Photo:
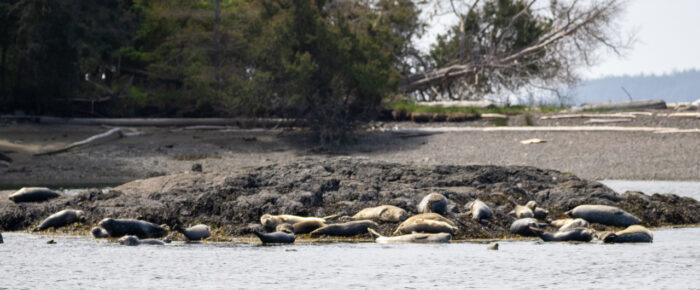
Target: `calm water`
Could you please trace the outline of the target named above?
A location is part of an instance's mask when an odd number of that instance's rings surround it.
[[[628,190],[635,191],[640,191],[650,195],[656,193],[672,193],[681,196],[688,196],[700,201],[700,182],[676,181],[640,181],[618,180],[603,180],[599,181],[619,193],[623,193]]]
[[[303,244],[283,246],[264,246],[231,243],[173,244],[159,247],[155,246],[126,247],[86,237],[36,235],[24,233],[3,233],[5,244],[0,244],[0,288],[19,289],[47,289],[126,288],[151,289],[186,288],[223,289],[280,288],[305,289],[388,288],[392,289],[455,288],[664,288],[683,289],[700,288],[700,227],[654,230],[655,241],[651,244],[604,245],[597,242],[585,244],[555,243],[541,243],[534,240],[514,241],[500,241],[500,251],[488,251],[485,244],[471,243],[456,243],[441,245],[420,245],[416,244],[384,245],[369,243]],[[48,239],[55,239],[58,244],[46,245]]]

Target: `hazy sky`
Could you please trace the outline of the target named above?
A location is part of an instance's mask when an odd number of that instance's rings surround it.
[[[636,31],[637,41],[632,49],[622,58],[603,50],[597,66],[582,70],[582,75],[586,78],[596,78],[609,75],[640,74],[662,74],[671,72],[675,70],[700,69],[700,0],[629,0],[626,11],[620,18],[621,32]],[[427,51],[430,43],[434,40],[436,35],[445,29],[453,21],[444,19],[434,19],[434,23],[418,45],[422,50]]]

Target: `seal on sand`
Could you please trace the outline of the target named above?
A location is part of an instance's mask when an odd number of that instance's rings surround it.
[[[55,198],[59,197],[60,195],[54,191],[47,188],[39,187],[24,187],[9,196],[9,199],[15,203],[30,202],[41,202]]]
[[[156,239],[140,239],[137,237],[132,235],[128,235],[119,239],[119,243],[122,245],[130,246],[147,245],[165,245],[166,242]]]
[[[640,219],[629,213],[617,207],[604,205],[580,205],[565,213],[574,218],[581,218],[592,223],[598,223],[606,225],[625,227],[641,223]]]
[[[295,239],[294,233],[290,233],[282,231],[279,231],[270,233],[266,233],[259,231],[252,232],[260,239],[263,244],[276,243],[294,243]]]
[[[404,235],[391,237],[387,237],[383,236],[374,230],[369,228],[368,231],[375,239],[375,243],[448,243],[451,239],[451,235],[447,233],[437,233],[433,234],[421,233],[415,233]]]
[[[366,220],[364,219],[376,220],[384,222],[388,222],[397,223],[405,220],[408,216],[407,212],[403,209],[392,205],[382,205],[375,207],[365,208],[353,216],[352,219],[357,220]]]
[[[426,219],[416,219],[409,222],[405,222],[400,225],[394,233],[395,234],[406,234],[415,232],[422,233],[448,233],[453,235],[458,228],[447,223],[442,221]]]
[[[210,227],[206,225],[202,224],[198,224],[194,226],[190,227],[186,229],[182,227],[183,226],[178,224],[174,228],[174,230],[183,234],[188,241],[199,241],[210,237],[211,233]]]
[[[40,231],[45,230],[52,227],[55,229],[75,223],[84,220],[84,212],[80,210],[66,209],[51,215],[47,218],[36,228],[32,231]]]
[[[644,227],[639,225],[632,225],[621,231],[613,233],[607,232],[601,235],[599,235],[599,239],[603,240],[604,243],[649,243],[653,242],[653,235],[651,231]]]
[[[437,213],[442,215],[446,213],[447,207],[447,200],[444,195],[437,193],[433,192],[424,197],[418,205],[417,208],[418,212],[423,213]]]
[[[487,205],[482,201],[478,199],[470,202],[465,205],[465,210],[467,210],[467,213],[472,215],[472,219],[478,221],[482,219],[487,219],[493,217],[493,213]]]
[[[324,227],[319,228],[311,232],[311,237],[318,237],[323,235],[330,236],[338,236],[349,237],[367,233],[367,229],[372,228],[376,229],[379,225],[375,222],[370,220],[361,220],[359,221],[354,221],[338,224],[334,224],[328,225]]]
[[[168,230],[158,225],[144,221],[132,219],[117,219],[107,218],[100,221],[98,225],[107,231],[111,237],[121,237],[127,235],[136,235],[139,239],[156,238],[162,237],[168,234]]]

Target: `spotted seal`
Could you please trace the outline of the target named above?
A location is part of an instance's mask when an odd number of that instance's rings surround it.
[[[110,237],[108,232],[102,228],[100,227],[92,227],[90,231],[92,236],[97,239],[105,238],[109,238]]]
[[[349,237],[367,233],[367,229],[370,228],[376,229],[379,225],[375,222],[370,220],[360,220],[337,224],[331,224],[317,229],[311,232],[311,237],[317,237],[325,235],[328,236],[338,236]]]
[[[49,216],[49,217],[42,221],[40,225],[32,231],[40,231],[45,230],[52,227],[55,229],[85,220],[84,213],[82,210],[65,209]]]
[[[165,245],[166,241],[155,239],[150,238],[146,239],[140,239],[136,236],[131,235],[127,235],[119,239],[119,243],[122,245],[129,246],[150,245]]]
[[[42,187],[24,187],[9,196],[9,199],[15,203],[32,202],[41,202],[56,198],[61,195],[50,189]]]
[[[581,218],[589,222],[607,225],[625,227],[636,224],[640,224],[641,220],[635,216],[617,207],[604,205],[580,205],[565,213],[572,218]]]
[[[437,213],[443,215],[446,213],[447,207],[447,200],[445,196],[439,193],[433,192],[424,197],[418,205],[417,208],[418,212],[423,213]]]
[[[261,216],[260,221],[264,228],[268,230],[275,229],[278,224],[285,223],[293,224],[298,223],[304,221],[315,221],[323,223],[327,222],[324,218],[310,217],[304,217],[292,215],[275,215],[265,214]]]
[[[365,208],[353,216],[352,219],[357,220],[366,220],[366,219],[379,221],[384,222],[398,223],[406,219],[408,216],[407,212],[403,209],[392,205],[381,205],[376,207]]]
[[[446,222],[436,220],[424,219],[416,219],[409,222],[405,222],[400,225],[393,234],[407,234],[415,232],[420,233],[448,233],[454,235],[457,229],[458,228]]]
[[[118,219],[106,218],[99,222],[99,226],[107,231],[110,237],[121,237],[127,235],[136,235],[139,239],[156,238],[162,237],[168,234],[168,230],[161,226],[149,222],[132,219]]]
[[[538,222],[535,218],[523,218],[515,221],[511,224],[510,231],[511,233],[523,236],[535,237],[539,234],[531,229],[533,228],[545,228],[546,224]]]
[[[388,237],[383,236],[371,228],[367,230],[375,239],[375,243],[448,243],[451,239],[451,235],[447,233],[436,233],[432,234],[428,233],[415,233],[398,236]]]

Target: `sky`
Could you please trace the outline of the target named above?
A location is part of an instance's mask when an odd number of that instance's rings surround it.
[[[635,32],[637,41],[632,48],[622,58],[608,51],[601,50],[598,65],[581,70],[581,74],[584,79],[593,79],[608,76],[650,74],[658,75],[691,69],[700,69],[700,0],[629,0],[625,12],[619,17],[620,33]],[[443,19],[434,19],[425,36],[417,43],[421,50],[427,51],[430,44],[438,33],[445,30],[454,20]]]

